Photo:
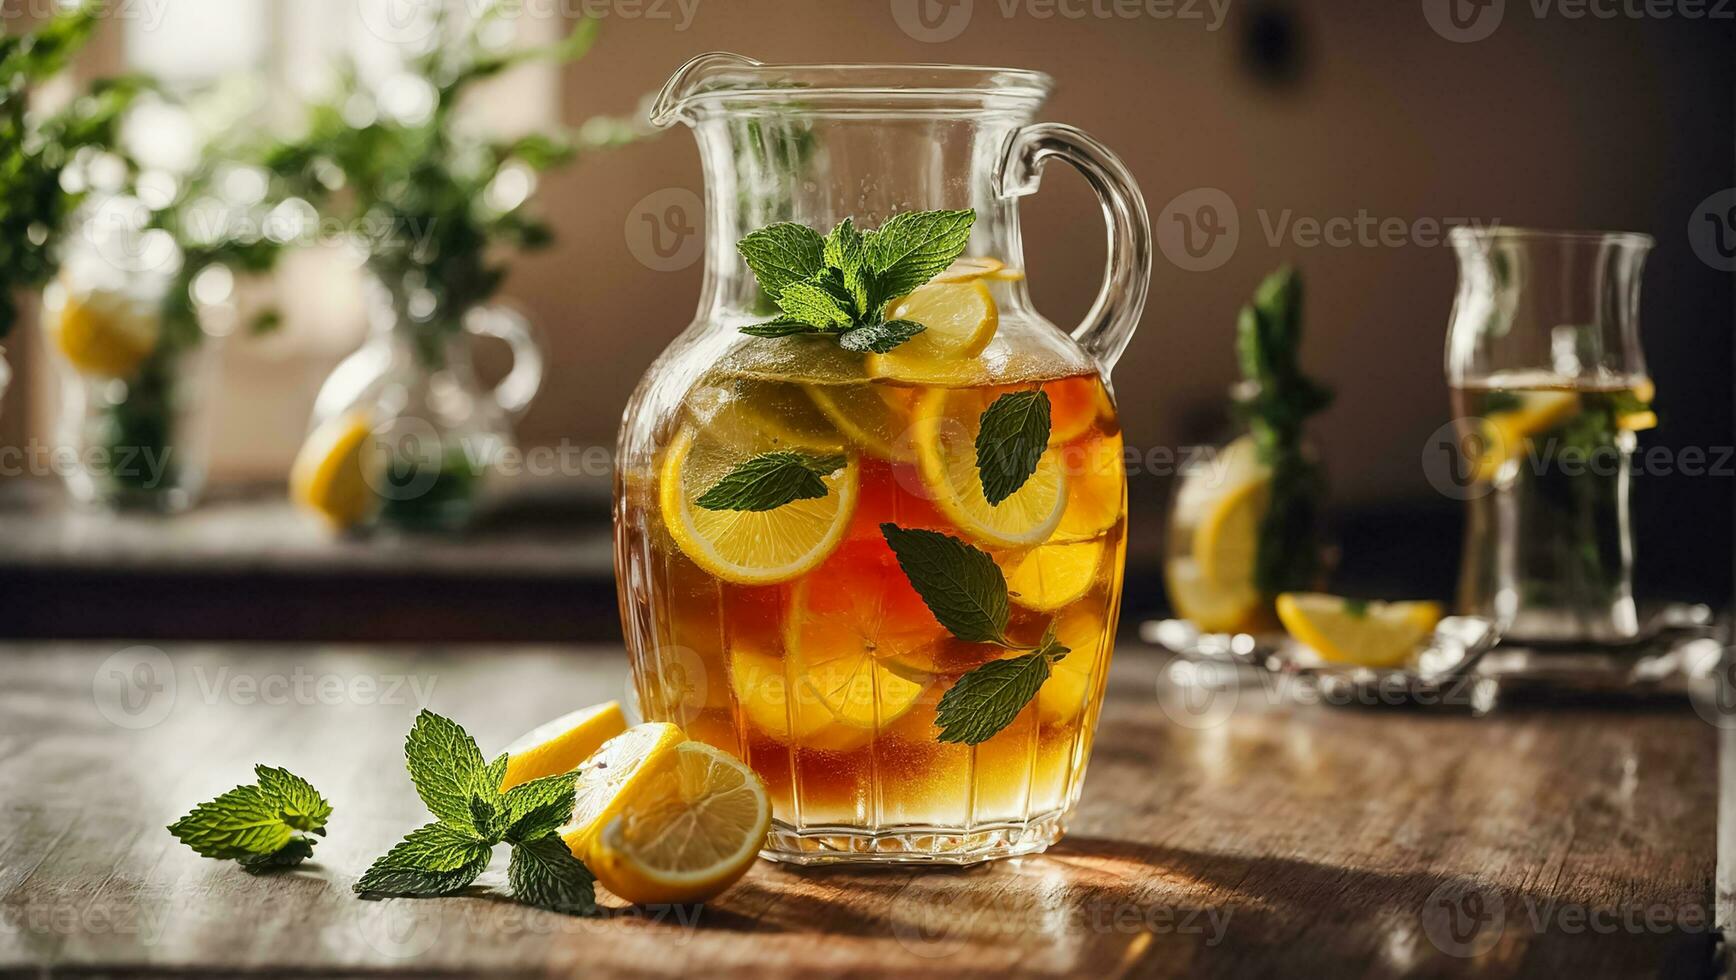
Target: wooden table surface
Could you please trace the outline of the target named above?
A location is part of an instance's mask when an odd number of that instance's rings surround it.
[[[110,971],[454,974],[481,971],[535,975],[889,975],[1674,976],[1710,969],[1718,813],[1718,731],[1687,707],[1617,712],[1584,708],[1491,715],[1293,704],[1259,686],[1207,699],[1162,684],[1164,661],[1130,642],[1119,654],[1083,799],[1067,839],[1044,855],[969,869],[794,871],[764,863],[706,908],[623,909],[585,920],[524,908],[486,892],[439,900],[358,901],[349,886],[370,860],[425,817],[402,768],[401,740],[422,704],[458,718],[493,752],[529,725],[578,705],[621,695],[627,671],[619,649],[0,646],[0,974]],[[253,762],[284,765],[311,779],[337,807],[315,864],[269,879],[193,855],[162,829],[190,806],[250,777]],[[480,884],[503,887],[504,854]]]

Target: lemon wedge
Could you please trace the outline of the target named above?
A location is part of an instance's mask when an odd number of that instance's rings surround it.
[[[1371,667],[1388,667],[1403,664],[1432,632],[1443,615],[1439,603],[1425,601],[1389,602],[1361,602],[1319,593],[1281,593],[1275,605],[1280,620],[1293,638],[1315,650],[1325,660]]]
[[[665,523],[680,549],[703,569],[731,583],[755,585],[780,583],[797,577],[820,565],[842,539],[857,500],[858,470],[855,456],[850,454],[844,467],[821,478],[828,491],[823,498],[797,500],[767,511],[708,510],[697,505],[697,499],[742,462],[778,447],[762,433],[689,426],[683,427],[667,450],[659,475],[659,505]]]
[[[508,767],[500,787],[502,791],[535,779],[569,772],[590,757],[603,743],[626,730],[625,720],[618,701],[610,701],[574,711],[545,723],[526,733],[507,747]]]
[[[1257,562],[1260,524],[1270,504],[1271,487],[1268,480],[1257,479],[1236,487],[1224,495],[1195,530],[1192,541],[1192,554],[1206,583],[1227,588],[1253,582]]]
[[[925,330],[888,353],[868,355],[865,363],[871,376],[917,381],[943,374],[950,363],[976,357],[989,345],[998,327],[998,309],[988,289],[980,280],[972,279],[961,282],[932,282],[917,289],[908,296],[891,304],[886,318],[910,320],[923,324]]]
[[[729,754],[703,742],[689,741],[675,747],[668,761],[626,789],[619,811],[605,825],[587,863],[600,884],[618,896],[636,904],[701,902],[717,896],[738,880],[754,862],[770,827],[771,804],[762,782],[753,771]]]
[[[73,367],[84,374],[110,378],[127,378],[136,374],[142,362],[156,350],[161,337],[161,319],[150,306],[121,292],[109,290],[95,290],[83,295],[66,294],[60,306],[58,317],[51,324],[54,343]]]
[[[572,818],[559,832],[574,855],[585,861],[597,835],[606,823],[617,815],[625,805],[631,791],[672,759],[675,747],[686,742],[686,736],[676,725],[654,722],[635,726],[605,742],[579,766]]]
[[[292,465],[290,477],[290,495],[293,502],[339,531],[354,526],[367,519],[378,505],[379,498],[369,481],[370,468],[380,464],[378,449],[371,441],[372,425],[369,415],[359,411],[331,418],[317,427],[299,451]]]
[[[1063,462],[1055,448],[1045,450],[1027,481],[997,505],[988,503],[977,467],[975,443],[982,413],[995,398],[995,392],[978,389],[936,389],[925,394],[916,409],[915,436],[918,466],[925,488],[940,511],[970,537],[991,547],[1023,548],[1045,541],[1061,522],[1068,501],[1068,483]]]

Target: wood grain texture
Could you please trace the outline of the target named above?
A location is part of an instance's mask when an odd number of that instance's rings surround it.
[[[402,767],[402,738],[422,704],[460,719],[490,752],[543,718],[623,692],[626,659],[615,649],[134,648],[0,646],[0,972],[238,972],[568,975],[961,976],[1649,976],[1710,965],[1717,801],[1716,732],[1690,710],[1613,713],[1585,709],[1473,719],[1466,715],[1278,704],[1259,686],[1208,709],[1158,694],[1161,660],[1135,648],[1118,657],[1082,805],[1065,842],[1041,856],[963,870],[788,870],[762,862],[735,888],[706,908],[614,909],[603,918],[575,920],[503,900],[504,853],[471,896],[360,902],[349,887],[368,861],[425,818]],[[283,765],[311,779],[337,806],[315,865],[266,879],[193,855],[162,828],[193,804],[248,778],[254,761]]]

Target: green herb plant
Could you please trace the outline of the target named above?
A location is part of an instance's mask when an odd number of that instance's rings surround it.
[[[332,807],[307,781],[283,769],[260,765],[255,767],[256,784],[238,786],[199,806],[168,827],[169,832],[203,857],[235,861],[252,874],[292,867],[312,857],[316,838],[325,834]]]

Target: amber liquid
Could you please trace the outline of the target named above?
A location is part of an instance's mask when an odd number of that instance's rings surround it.
[[[1112,651],[1123,572],[1126,491],[1121,436],[1108,394],[1095,374],[962,388],[867,383],[819,387],[776,378],[710,376],[689,391],[652,470],[622,476],[618,537],[623,603],[639,698],[647,718],[678,722],[696,737],[740,756],[762,777],[773,799],[776,824],[800,832],[821,828],[914,835],[1058,818],[1077,798]],[[666,522],[661,483],[673,433],[713,423],[734,407],[738,418],[765,419],[765,442],[797,432],[838,441],[856,462],[859,477],[854,509],[841,540],[814,568],[784,582],[748,586],[706,571],[685,552]],[[1034,644],[1052,617],[1071,652],[1012,724],[979,746],[938,742],[935,706],[962,674],[1008,653],[997,646],[956,641],[940,626],[902,573],[879,528],[883,521],[953,534],[993,554],[1014,591],[1009,637]],[[1012,546],[987,541],[953,518],[933,476],[936,458],[968,451],[968,440],[923,458],[914,446],[939,405],[952,414],[937,421],[943,426],[973,427],[980,409],[1002,393],[1038,387],[1049,393],[1053,409],[1050,450],[1065,477],[1061,519],[1038,539]]]

